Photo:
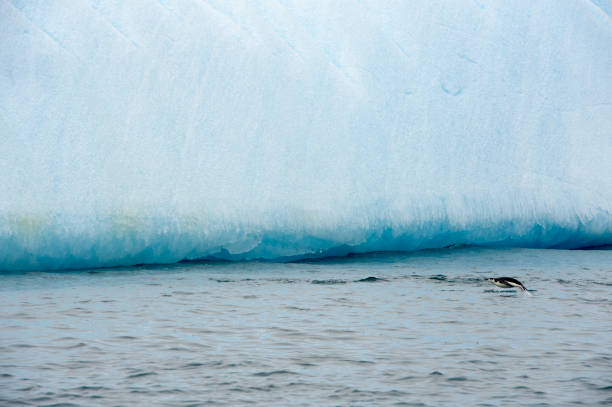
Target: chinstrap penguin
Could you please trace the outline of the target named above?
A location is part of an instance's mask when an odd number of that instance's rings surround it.
[[[524,291],[528,291],[527,290],[523,285],[522,283],[517,280],[513,278],[507,277],[500,277],[496,278],[487,278],[486,281],[488,281],[501,288],[512,288],[516,287],[519,288]]]

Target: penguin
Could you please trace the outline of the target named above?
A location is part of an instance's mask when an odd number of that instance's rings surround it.
[[[510,288],[517,287],[521,289],[523,291],[527,291],[527,290],[523,285],[522,283],[517,280],[513,278],[507,277],[501,277],[497,278],[487,278],[486,281],[488,281],[492,283],[498,287],[505,288]]]

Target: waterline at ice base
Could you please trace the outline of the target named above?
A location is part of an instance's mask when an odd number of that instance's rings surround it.
[[[612,1],[522,1],[371,1],[353,2],[168,0],[119,2],[102,0],[59,2],[0,0],[0,270],[63,269],[173,262],[214,257],[232,260],[259,259],[293,259],[376,251],[415,250],[465,244],[510,247],[576,248],[612,243]]]

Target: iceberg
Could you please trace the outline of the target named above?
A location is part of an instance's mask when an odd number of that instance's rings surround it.
[[[612,5],[609,0],[517,0],[312,2],[293,0],[240,1],[202,0],[93,0],[47,1],[0,0],[0,270],[37,270],[103,267],[208,258],[284,260],[387,250],[413,250],[468,245],[574,248],[612,243]]]

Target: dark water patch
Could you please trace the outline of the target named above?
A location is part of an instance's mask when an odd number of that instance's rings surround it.
[[[256,364],[256,363],[252,361],[240,361],[242,362],[228,363],[224,364],[222,363],[220,364],[224,366],[222,367],[229,368],[243,367],[252,366]]]
[[[438,371],[432,371],[430,374],[430,376],[442,376],[443,374],[442,372]]]
[[[1,375],[0,373],[0,378],[9,378],[14,377],[13,375],[6,373],[2,373]]]
[[[589,304],[607,304],[612,303],[612,299],[603,297],[601,298],[586,298],[582,297],[578,299],[584,303]]]
[[[571,249],[569,250],[595,251],[608,251],[612,250],[612,245],[610,244],[604,244],[602,245],[588,246],[580,247],[576,249]]]
[[[188,348],[183,346],[173,346],[171,347],[163,349],[166,351],[173,352],[194,352],[194,350]]]
[[[129,392],[133,394],[150,394],[151,392],[145,389],[139,388],[133,388],[131,387]]]
[[[38,403],[39,402],[44,402],[53,400],[53,397],[47,396],[38,396],[40,397],[35,397],[31,399],[33,401]]]
[[[285,385],[288,387],[296,387],[307,386],[305,387],[313,386],[313,384],[312,383],[304,382],[291,382]]]
[[[264,377],[272,376],[273,375],[296,375],[297,373],[287,370],[274,370],[276,371],[262,372],[258,372],[253,374],[253,376]]]
[[[172,294],[175,295],[192,295],[196,294],[194,292],[186,291],[172,291]]]
[[[314,284],[328,285],[341,284],[346,284],[347,282],[346,280],[334,279],[330,279],[326,280],[312,280],[311,283]]]
[[[239,382],[235,381],[222,381],[224,382],[219,382],[218,385],[223,386],[234,385]]]
[[[15,400],[7,398],[0,397],[0,405],[3,406],[18,406],[16,405],[23,406],[28,406],[33,404],[31,403],[26,401],[20,400]]]
[[[96,386],[85,385],[81,386],[71,389],[73,391],[93,391],[106,390],[110,390],[110,388],[102,386]]]
[[[87,344],[83,342],[80,342],[72,345],[62,346],[55,346],[54,348],[58,349],[62,349],[66,350],[82,348],[87,346]]]
[[[409,393],[407,392],[394,389],[386,391],[371,390],[367,390],[356,388],[351,390],[351,393],[356,394],[375,396],[387,398],[388,397],[400,397],[409,395]],[[373,401],[374,399],[370,399]]]
[[[429,277],[430,280],[445,281],[447,280],[447,278],[446,276],[442,274],[437,274],[439,275],[434,275]]]
[[[219,367],[224,366],[224,361],[215,360],[214,361],[204,362],[194,362],[188,363],[183,365],[182,368],[186,369],[190,369],[202,367]]]
[[[175,389],[163,389],[156,392],[159,394],[178,394],[185,393],[185,391],[177,388],[173,388]]]
[[[7,317],[6,318],[14,319],[27,320],[32,320],[36,319],[36,316],[35,315],[31,315],[24,312],[19,312],[15,314]]]
[[[250,393],[251,391],[252,390],[241,387],[233,387],[227,390],[230,390],[228,391],[243,393]]]
[[[207,366],[207,363],[193,362],[192,363],[188,363],[181,366],[182,369],[191,369],[198,368],[203,366]]]
[[[287,306],[286,309],[300,311],[309,311],[312,309],[308,308],[303,308],[295,306]]]
[[[575,284],[571,281],[569,280],[565,280],[560,278],[556,280],[558,284],[566,285]]]
[[[388,281],[387,279],[371,276],[369,277],[358,280],[355,280],[355,282],[365,282],[369,283],[376,282],[384,282]]]
[[[278,326],[273,326],[269,329],[280,332],[284,334],[290,334],[288,335],[295,334],[301,334],[301,332],[297,330],[289,328],[286,328]]]
[[[468,363],[477,364],[487,364],[496,365],[497,363],[497,362],[490,360],[486,360],[472,359],[474,360],[469,360]]]
[[[252,386],[248,387],[248,389],[258,391],[265,392],[269,392],[277,388],[278,387],[273,384],[270,384],[266,386]]]
[[[74,393],[61,393],[56,395],[57,398],[82,398],[82,396],[78,394]]]
[[[126,378],[129,379],[141,378],[143,377],[157,375],[157,373],[155,372],[142,372],[138,373],[135,373],[127,376]]]
[[[323,331],[324,333],[328,334],[332,334],[332,335],[336,334],[340,334],[355,333],[356,331],[348,329],[339,329],[331,328]]]
[[[16,348],[27,349],[32,348],[36,348],[36,346],[30,344],[24,343],[20,343],[16,344],[10,345],[11,347]]]
[[[450,381],[456,382],[459,381],[465,381],[469,380],[465,377],[461,376],[456,376],[458,377],[452,377],[445,380]]]
[[[40,405],[40,407],[79,407],[82,405],[73,403],[65,402],[60,402],[62,403],[57,403],[44,405]]]
[[[301,281],[297,279],[285,278],[268,278],[264,280],[268,282],[275,282],[285,284],[294,284],[299,282]]]
[[[97,362],[90,360],[77,360],[65,365],[71,369],[87,369],[91,367],[91,365],[95,365],[98,363]]]

